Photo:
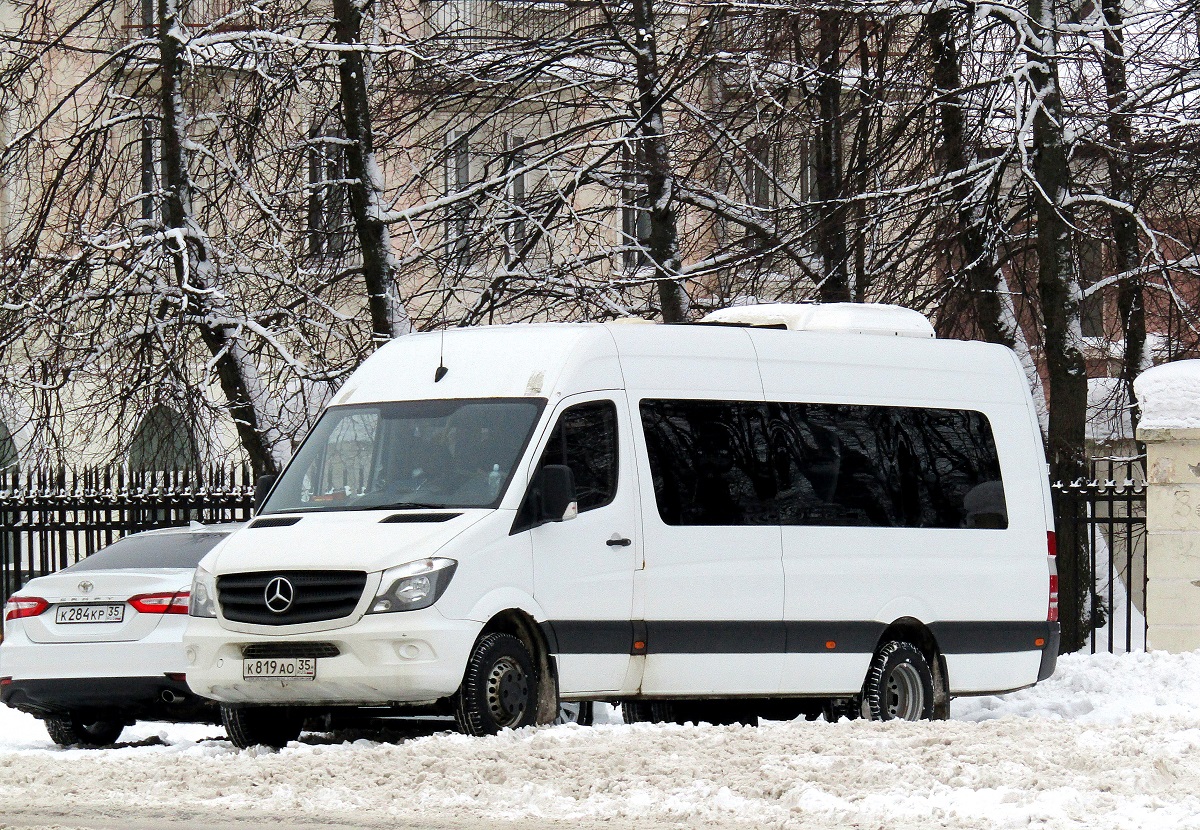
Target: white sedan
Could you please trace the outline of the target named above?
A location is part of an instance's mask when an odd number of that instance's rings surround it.
[[[217,706],[194,695],[186,685],[183,633],[186,628],[190,586],[195,568],[204,555],[241,524],[206,526],[194,523],[188,527],[163,529],[130,535],[62,571],[28,581],[4,606],[4,637],[0,647],[0,701],[43,719],[51,738],[60,745],[102,746],[116,742],[125,726],[142,719],[220,723]]]

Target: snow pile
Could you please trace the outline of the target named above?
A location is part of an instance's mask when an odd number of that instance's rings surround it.
[[[605,724],[590,729],[571,726],[521,730],[482,740],[441,732],[394,744],[312,735],[278,753],[234,750],[214,727],[165,727],[147,724],[127,730],[125,739],[159,735],[157,744],[98,751],[52,749],[29,718],[6,709],[0,716],[0,817],[60,814],[80,804],[114,816],[131,809],[211,823],[233,818],[451,827],[570,824],[577,826],[635,827],[920,828],[1200,828],[1200,653],[1179,655],[1156,653],[1065,657],[1055,678],[1033,689],[1001,697],[957,700],[952,721],[936,723],[782,722],[746,727]]]
[[[1134,388],[1142,409],[1141,429],[1177,429],[1200,428],[1200,360],[1182,360],[1156,366],[1139,375],[1134,382]]]

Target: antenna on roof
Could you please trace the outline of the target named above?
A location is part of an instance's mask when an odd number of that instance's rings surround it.
[[[435,383],[443,379],[448,372],[448,368],[444,364],[444,337],[445,331],[443,327],[440,333],[439,350],[439,365],[435,371],[434,378]]]

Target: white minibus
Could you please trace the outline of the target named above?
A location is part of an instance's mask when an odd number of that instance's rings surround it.
[[[1013,352],[992,344],[937,339],[922,315],[891,306],[771,306],[728,308],[694,325],[519,324],[398,337],[368,358],[339,391],[262,503],[255,520],[212,550],[196,573],[186,636],[187,682],[197,694],[220,701],[229,735],[238,746],[285,744],[311,714],[348,711],[453,713],[461,730],[476,735],[554,720],[560,701],[619,701],[627,720],[753,721],[758,717],[863,715],[880,719],[945,718],[951,696],[1002,692],[1031,685],[1053,673],[1059,643],[1053,521],[1039,424],[1024,374]]]

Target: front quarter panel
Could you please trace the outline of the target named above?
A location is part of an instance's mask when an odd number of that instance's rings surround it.
[[[529,533],[508,535],[515,517],[515,511],[499,509],[475,524],[442,548],[438,555],[459,561],[454,577],[436,606],[446,618],[485,622],[497,613],[509,608],[520,608],[540,620],[540,611],[533,600],[532,544]]]

